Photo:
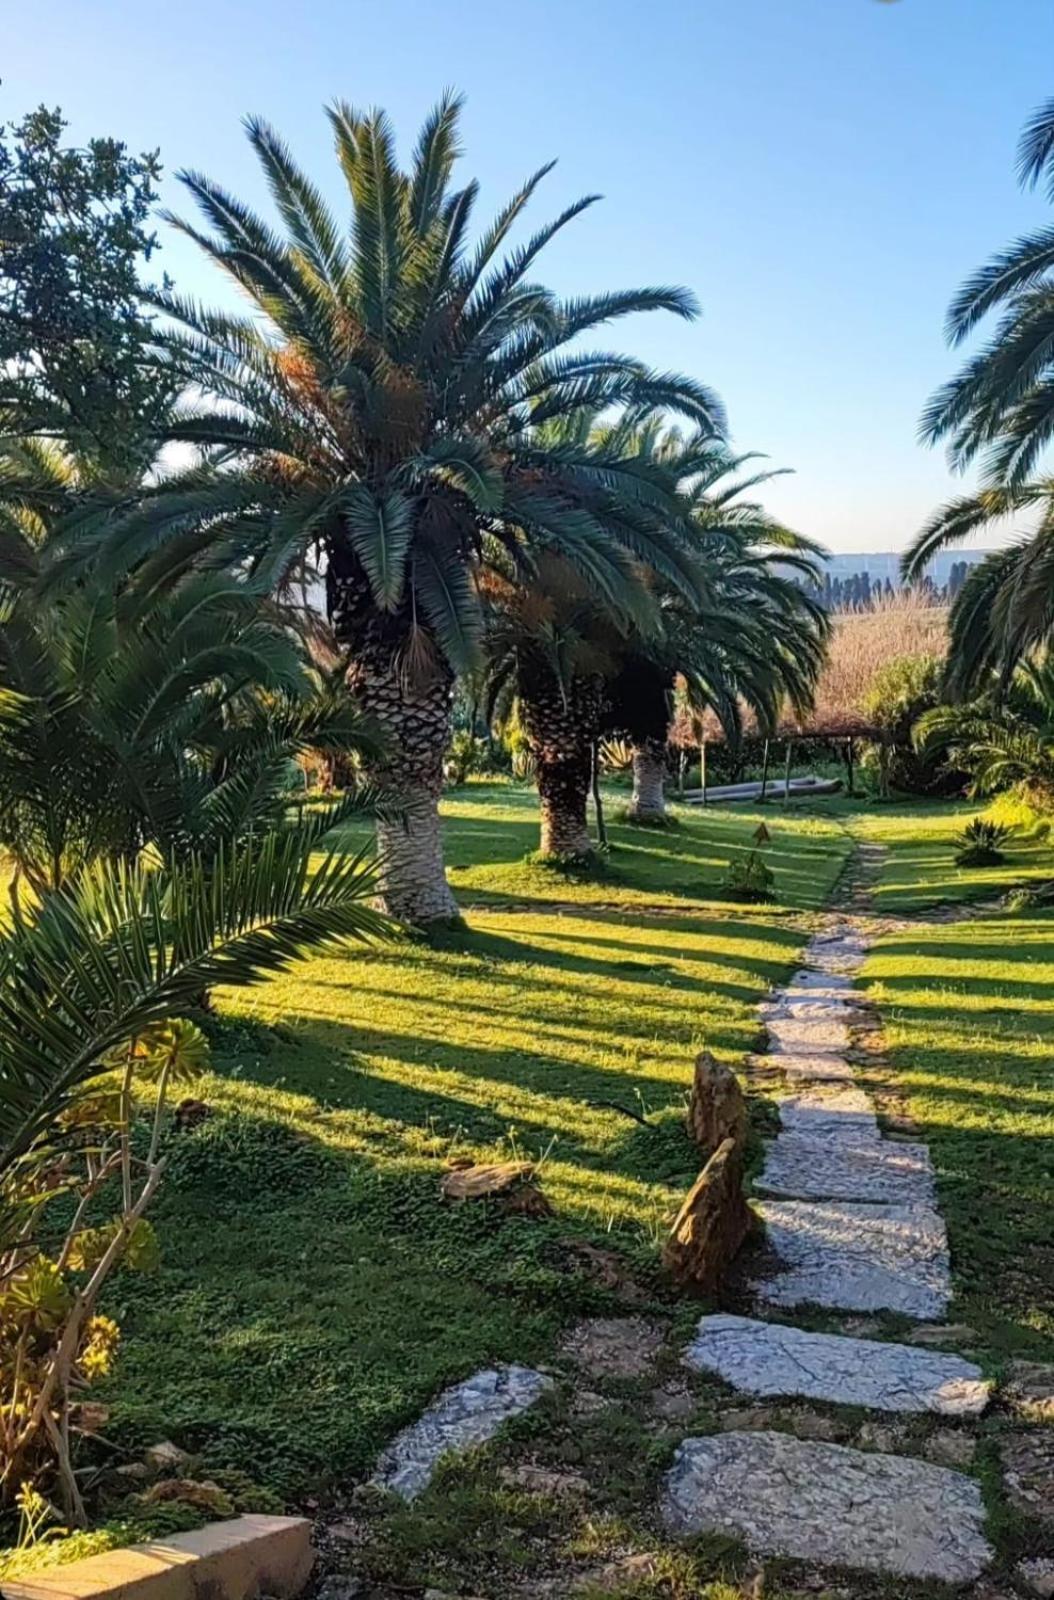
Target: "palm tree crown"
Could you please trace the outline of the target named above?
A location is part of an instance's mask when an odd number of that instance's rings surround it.
[[[692,593],[696,575],[683,547],[683,507],[663,466],[590,440],[550,435],[547,424],[610,405],[664,406],[711,435],[725,427],[720,403],[704,385],[648,369],[624,355],[581,347],[583,339],[604,322],[646,309],[693,316],[694,298],[682,288],[649,288],[562,300],[531,276],[543,247],[596,197],[581,199],[514,248],[509,238],[549,166],[535,173],[480,234],[471,233],[477,185],[453,186],[460,101],[448,95],[426,120],[407,171],[398,167],[389,120],[339,104],[328,111],[338,159],[350,197],[352,221],[347,235],[273,130],[255,118],[246,127],[284,226],[281,235],[206,176],[182,174],[211,231],[176,220],[249,299],[247,317],[212,311],[168,293],[158,302],[173,323],[168,350],[206,397],[178,412],[171,436],[201,446],[204,462],[158,488],[125,523],[123,546],[133,560],[160,542],[208,540],[214,561],[247,563],[260,583],[277,583],[315,549],[325,555],[328,614],[350,657],[349,681],[390,736],[387,782],[407,798],[403,832],[386,839],[391,909],[416,920],[455,909],[441,878],[435,806],[448,730],[451,676],[476,661],[482,626],[476,578],[490,547],[525,572],[542,549],[558,554],[602,596],[621,587],[628,563],[644,561],[674,586]],[[407,841],[431,832],[426,859],[405,860]],[[394,879],[430,874],[432,890],[422,896]]]

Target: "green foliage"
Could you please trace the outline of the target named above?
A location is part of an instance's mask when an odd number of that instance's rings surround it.
[[[484,771],[489,764],[489,747],[487,741],[466,729],[458,729],[453,735],[444,760],[444,775],[447,782],[455,786],[463,785],[471,775]]]
[[[1024,664],[1005,689],[990,689],[985,697],[968,704],[940,707],[921,718],[916,731],[916,745],[925,752],[949,752],[952,760],[971,777],[972,793],[986,796],[1013,787],[1022,803],[1039,816],[1054,811],[1054,661]]]
[[[157,248],[150,221],[160,170],[156,152],[133,156],[119,140],[94,138],[83,148],[63,144],[65,125],[59,112],[42,107],[0,130],[0,408],[9,431],[63,438],[89,476],[113,483],[136,478],[156,448],[151,434],[174,389],[154,346],[153,331],[144,310],[140,270]]]
[[[962,774],[947,768],[935,753],[913,744],[913,731],[918,720],[938,705],[941,696],[943,663],[936,655],[900,657],[881,668],[861,709],[867,721],[881,730],[879,738],[868,755],[878,772],[880,794],[886,796],[894,789],[907,794],[927,795],[962,791]]]
[[[745,859],[730,861],[723,882],[722,889],[723,897],[745,903],[761,903],[773,900],[774,875],[755,849]]]
[[[680,506],[667,473],[584,439],[550,440],[545,428],[591,407],[666,406],[709,435],[725,426],[720,404],[703,384],[650,371],[631,358],[583,349],[582,338],[612,319],[656,308],[691,318],[695,301],[681,288],[657,288],[583,296],[563,303],[533,276],[540,253],[595,197],[580,200],[504,258],[501,253],[549,167],[530,177],[495,220],[472,240],[477,184],[453,188],[461,101],[447,95],[427,119],[407,169],[399,168],[388,116],[337,103],[327,112],[351,221],[346,229],[269,124],[251,118],[247,132],[282,223],[281,233],[202,173],[180,174],[205,223],[205,231],[173,219],[251,304],[247,316],[209,310],[170,292],[157,298],[173,325],[165,348],[205,398],[184,405],[171,426],[171,437],[230,453],[222,470],[198,467],[158,487],[129,525],[127,549],[142,551],[191,526],[206,530],[221,559],[248,560],[269,586],[294,569],[318,542],[327,550],[330,609],[343,641],[380,650],[388,662],[470,665],[478,654],[481,616],[473,577],[493,550],[554,549],[598,587],[626,581],[631,558],[644,559],[690,592],[695,581],[679,549]]]
[[[1006,856],[1001,848],[1014,832],[1012,828],[984,818],[974,818],[955,839],[956,849],[955,860],[957,865],[967,867],[1001,865]]]
[[[207,1042],[199,1027],[177,1015],[219,978],[244,985],[333,937],[369,939],[385,926],[362,902],[374,891],[374,876],[360,855],[328,858],[311,870],[316,830],[304,827],[256,841],[243,851],[220,849],[208,868],[198,859],[160,870],[98,863],[32,908],[21,908],[0,938],[0,1058],[6,1063],[0,1113],[0,1493],[8,1497],[55,1472],[68,1518],[82,1524],[86,1517],[70,1449],[71,1395],[108,1373],[119,1336],[116,1322],[95,1310],[99,1295],[115,1267],[153,1273],[160,1263],[157,1236],[145,1215],[166,1167],[163,1118],[169,1089],[198,1077],[208,1062]],[[148,1134],[145,1156],[133,1150],[139,1090],[146,1094]],[[67,1210],[63,1237],[45,1248],[59,1204]]]
[[[306,663],[297,641],[263,595],[244,582],[203,573],[157,590],[143,572],[132,587],[97,572],[75,586],[9,588],[0,604],[0,840],[34,893],[45,894],[96,858],[133,860],[147,846],[164,856],[214,853],[218,845],[281,826],[289,811],[288,762],[305,748],[346,751],[374,747],[368,725],[344,691],[332,690]]]

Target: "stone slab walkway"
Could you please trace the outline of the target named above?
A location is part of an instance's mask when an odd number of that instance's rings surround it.
[[[728,1314],[704,1316],[683,1359],[691,1368],[714,1373],[741,1392],[761,1397],[797,1396],[900,1413],[934,1413],[951,1417],[979,1416],[990,1400],[990,1386],[977,1366],[958,1356],[903,1345],[812,1332]]]
[[[936,1203],[934,1177],[926,1145],[903,1142],[876,1141],[846,1144],[836,1140],[781,1133],[768,1147],[763,1170],[755,1184],[758,1193],[775,1198],[815,1200],[853,1200],[900,1205],[920,1204],[933,1208]]]
[[[861,921],[835,912],[808,946],[803,967],[759,1009],[768,1033],[769,1052],[749,1058],[754,1074],[781,1074],[789,1092],[779,1102],[780,1132],[768,1145],[757,1188],[766,1246],[750,1287],[761,1310],[810,1306],[849,1312],[897,1312],[921,1321],[944,1317],[951,1295],[949,1251],[926,1145],[883,1138],[871,1099],[855,1081],[850,1055],[854,1031],[867,1019],[853,981],[870,943]],[[978,1481],[951,1467],[910,1456],[859,1450],[778,1431],[750,1430],[684,1440],[665,1481],[661,1510],[669,1529],[680,1534],[720,1533],[738,1537],[754,1552],[959,1584],[978,1577],[993,1555],[984,1536],[984,1507]],[[741,1394],[766,1398],[795,1398],[967,1422],[985,1410],[991,1391],[979,1368],[959,1355],[908,1344],[819,1333],[749,1317],[721,1314],[704,1317],[684,1355],[686,1366],[716,1375]]]
[[[427,1487],[442,1457],[449,1453],[460,1453],[492,1438],[507,1420],[531,1407],[551,1384],[550,1378],[530,1368],[512,1365],[483,1370],[443,1393],[415,1422],[397,1435],[379,1459],[373,1480],[375,1484],[411,1501]]]
[[[984,1507],[979,1484],[965,1475],[916,1459],[867,1453],[836,1445],[801,1441],[780,1432],[756,1432],[687,1439],[679,1446],[663,1487],[662,1514],[668,1530],[683,1537],[715,1532],[742,1539],[752,1551],[915,1578],[961,1583],[978,1577],[993,1555],[984,1535]]]

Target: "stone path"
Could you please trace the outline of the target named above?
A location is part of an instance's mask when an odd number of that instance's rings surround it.
[[[937,1204],[932,1166],[925,1144],[883,1139],[873,1104],[857,1083],[849,1056],[854,1032],[866,1019],[852,982],[870,943],[859,918],[833,912],[807,948],[804,967],[760,1008],[769,1038],[768,1053],[749,1058],[755,1073],[783,1072],[788,1092],[779,1102],[780,1132],[769,1145],[757,1186],[766,1247],[750,1288],[761,1310],[816,1306],[838,1311],[894,1312],[919,1320],[944,1317],[951,1293],[947,1235]],[[984,1534],[984,1506],[978,1481],[963,1473],[910,1456],[861,1451],[772,1430],[685,1438],[665,1479],[661,1510],[668,1529],[681,1535],[716,1533],[739,1537],[752,1551],[908,1577],[959,1583],[978,1577],[993,1556]],[[687,1366],[717,1375],[739,1392],[756,1397],[798,1397],[890,1413],[935,1414],[960,1420],[980,1416],[990,1392],[979,1368],[957,1355],[908,1344],[819,1333],[738,1315],[704,1316],[684,1357]]]
[[[977,1576],[992,1555],[982,1534],[983,1505],[979,1483],[959,1473],[915,1459],[871,1454],[836,1445],[800,1441],[787,1434],[759,1432],[688,1439],[679,1447],[667,1479],[662,1513],[669,1531],[686,1536],[716,1532],[741,1538],[757,1553],[792,1557],[910,1577],[962,1582]]]
[[[854,1078],[851,1041],[868,1017],[853,983],[870,942],[861,918],[835,911],[810,943],[802,969],[760,1009],[769,1035],[769,1052],[749,1058],[749,1069],[784,1079],[779,1133],[769,1145],[756,1186],[766,1243],[749,1287],[759,1315],[706,1314],[682,1357],[685,1365],[755,1399],[803,1400],[864,1409],[888,1418],[854,1425],[813,1417],[831,1428],[857,1426],[858,1448],[785,1431],[784,1413],[745,1412],[732,1430],[681,1439],[663,1483],[658,1512],[669,1534],[688,1538],[707,1533],[736,1537],[755,1553],[924,1581],[935,1579],[959,1585],[978,1579],[994,1556],[985,1536],[985,1509],[978,1480],[955,1467],[970,1463],[974,1445],[966,1428],[986,1410],[991,1390],[979,1367],[952,1350],[930,1348],[972,1331],[921,1326],[903,1342],[870,1337],[846,1321],[844,1333],[818,1332],[769,1319],[802,1305],[842,1312],[897,1313],[920,1322],[945,1316],[951,1292],[948,1246],[928,1150],[920,1141],[884,1139],[871,1100]],[[525,1367],[501,1367],[479,1373],[445,1394],[393,1442],[378,1464],[375,1482],[411,1500],[426,1486],[442,1456],[489,1440],[506,1420],[536,1403],[552,1379]],[[634,1318],[599,1318],[574,1331],[561,1353],[571,1365],[623,1379],[644,1376],[659,1359],[662,1338],[657,1326]],[[916,1423],[890,1425],[891,1414],[952,1424],[914,1444],[932,1458],[902,1453]],[[684,1425],[694,1406],[688,1391],[671,1391],[668,1416]]]
[[[373,1483],[411,1501],[427,1487],[441,1459],[449,1453],[461,1453],[492,1438],[507,1420],[531,1407],[551,1384],[551,1379],[533,1369],[513,1365],[483,1370],[442,1394],[417,1421],[398,1434],[379,1459]]]

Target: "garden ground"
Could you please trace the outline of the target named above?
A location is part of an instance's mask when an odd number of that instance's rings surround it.
[[[952,866],[952,837],[969,813],[946,805],[681,812],[669,833],[613,826],[611,865],[599,880],[570,879],[525,861],[537,838],[534,796],[511,787],[474,785],[446,802],[450,872],[469,925],[438,948],[418,943],[312,961],[250,995],[218,995],[218,1070],[203,1089],[214,1115],[180,1140],[157,1216],[164,1256],[159,1276],[117,1283],[109,1307],[123,1325],[125,1348],[110,1394],[110,1436],[126,1451],[168,1437],[194,1453],[201,1475],[241,1472],[290,1504],[341,1504],[389,1437],[443,1387],[493,1360],[550,1362],[563,1327],[584,1313],[641,1311],[683,1333],[700,1309],[671,1298],[657,1270],[657,1240],[697,1169],[681,1120],[694,1052],[704,1045],[735,1064],[757,1041],[757,1002],[788,974],[857,837],[889,846],[875,912],[918,912],[941,902],[989,898],[1008,883],[1051,868],[1046,846],[1022,842],[999,871],[963,874]],[[913,1119],[932,1152],[950,1237],[958,1297],[951,1314],[978,1329],[992,1371],[1012,1353],[1054,1357],[1054,1263],[1049,1240],[1049,1197],[1054,1185],[1051,1042],[1054,1031],[1054,969],[1050,915],[986,913],[975,920],[911,924],[878,940],[864,974],[885,1026],[888,1108]],[[647,1517],[655,1481],[673,1449],[639,1383],[611,1380],[622,1405],[577,1419],[545,1405],[470,1469],[441,1479],[412,1513],[375,1511],[373,1570],[382,1579],[483,1593],[561,1558],[586,1561],[657,1548]],[[452,1154],[491,1159],[515,1153],[539,1160],[552,1218],[511,1217],[438,1203],[438,1180]],[[748,852],[762,814],[772,838],[763,851],[777,881],[773,905],[744,908],[719,899],[727,862]],[[498,1478],[495,1463],[527,1441],[533,1460],[590,1477],[590,1508]],[[663,1549],[643,1592],[661,1581],[694,1595],[704,1579],[743,1572],[735,1551],[709,1544],[688,1557]],[[1006,1550],[1030,1549],[1031,1533],[996,1509]],[[694,1432],[728,1400],[696,1384]],[[615,1252],[599,1270],[582,1244]],[[755,1125],[767,1125],[772,1108],[755,1098]]]

